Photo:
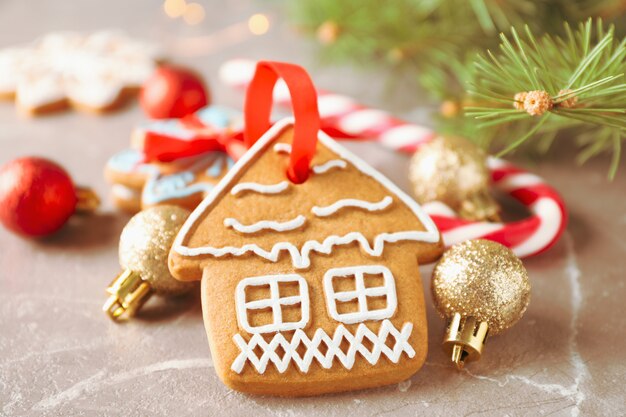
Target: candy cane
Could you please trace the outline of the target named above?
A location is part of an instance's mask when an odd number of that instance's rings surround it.
[[[543,252],[555,244],[565,229],[567,218],[567,211],[563,201],[559,194],[539,177],[500,159],[489,157],[488,164],[494,186],[523,204],[532,213],[528,218],[510,223],[495,223],[470,221],[460,218],[456,212],[441,202],[431,202],[423,205],[424,210],[432,217],[442,234],[445,246],[449,246],[466,240],[482,238],[496,241],[510,248],[520,257],[527,257]],[[357,103],[352,99],[342,95],[321,91],[318,95],[318,105],[324,130],[335,138],[358,137],[376,141],[396,151],[413,152],[421,145],[435,137],[436,133],[427,128],[405,122],[395,118],[385,111],[367,108]],[[245,88],[253,75],[256,63],[252,60],[228,60],[220,69],[220,79],[228,85],[237,88]],[[278,83],[274,91],[274,100],[280,104],[289,105],[289,94],[285,85]]]
[[[539,177],[513,165],[501,159],[490,157],[488,163],[493,183],[496,188],[512,197],[528,208],[532,215],[524,220],[507,223],[478,222],[461,219],[450,207],[440,202],[433,202],[427,203],[422,206],[437,225],[443,237],[444,243],[448,246],[467,240],[481,238],[497,241],[512,249],[518,257],[527,257],[545,251],[557,241],[565,229],[567,218],[566,208],[559,194]]]

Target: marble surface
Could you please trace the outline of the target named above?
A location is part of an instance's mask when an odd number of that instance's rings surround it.
[[[626,360],[624,301],[626,294],[623,276],[626,265],[626,169],[611,184],[605,180],[608,158],[595,160],[581,168],[574,165],[571,152],[562,151],[541,162],[522,161],[561,191],[571,210],[571,220],[563,239],[548,253],[526,261],[532,284],[532,302],[523,320],[507,333],[489,340],[483,360],[460,373],[449,365],[439,346],[444,323],[435,313],[428,291],[429,354],[424,368],[410,379],[397,385],[365,391],[302,399],[284,399],[246,396],[226,389],[215,376],[203,327],[199,300],[194,296],[173,301],[151,300],[138,318],[124,325],[113,324],[100,310],[105,297],[104,288],[117,273],[117,239],[128,217],[113,210],[101,171],[108,156],[127,146],[130,129],[144,118],[136,104],[104,117],[69,113],[29,120],[17,116],[11,103],[0,103],[0,164],[22,155],[41,154],[63,163],[79,183],[93,186],[104,198],[104,205],[98,215],[73,219],[65,229],[53,237],[38,241],[23,240],[0,229],[0,415],[127,415],[281,415],[518,415],[624,415]],[[319,87],[342,92],[415,120],[425,119],[421,98],[406,94],[387,97],[378,74],[366,71],[356,74],[349,69],[322,67],[316,63],[313,47],[289,30],[276,3],[239,1],[205,2],[208,17],[200,27],[189,28],[162,15],[159,1],[85,1],[3,0],[0,4],[1,47],[28,40],[51,29],[93,30],[112,26],[163,44],[173,61],[191,65],[208,75],[216,102],[240,107],[242,96],[218,84],[217,66],[225,59],[239,57],[289,60],[306,64]],[[407,159],[370,144],[350,147],[406,189]],[[267,36],[253,37],[241,30],[250,14],[268,12],[274,24]],[[423,266],[424,289],[429,290],[430,266]]]

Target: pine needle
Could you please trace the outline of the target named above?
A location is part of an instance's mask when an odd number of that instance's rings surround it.
[[[614,177],[620,160],[621,143],[626,137],[626,85],[623,80],[626,69],[626,42],[615,39],[615,30],[612,26],[605,30],[601,21],[594,24],[590,18],[575,31],[565,24],[565,37],[545,36],[537,39],[528,28],[521,37],[516,30],[512,28],[510,37],[503,35],[499,54],[493,54],[489,52],[477,59],[475,78],[472,82],[473,90],[468,94],[481,101],[481,107],[465,107],[465,115],[472,118],[483,128],[503,128],[508,125],[517,124],[521,126],[519,137],[503,141],[503,149],[500,154],[511,152],[534,137],[548,137],[551,132],[571,130],[596,135],[595,143],[585,148],[579,160],[583,161],[598,154],[608,151],[614,153],[609,168],[609,179]],[[512,103],[516,93],[544,90],[550,95],[551,107],[547,106],[542,110],[533,107],[530,115],[526,110],[513,108],[512,104],[506,105],[507,100]],[[542,111],[547,112],[541,117],[531,115]]]

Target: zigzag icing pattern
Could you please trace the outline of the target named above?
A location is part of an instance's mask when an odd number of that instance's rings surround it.
[[[391,196],[385,196],[381,201],[374,203],[356,199],[341,199],[330,205],[325,207],[314,206],[311,210],[317,217],[327,217],[346,207],[352,207],[364,209],[371,212],[383,210],[391,204],[393,200]]]
[[[337,326],[332,337],[322,329],[317,329],[311,340],[302,329],[296,329],[293,336],[289,342],[282,333],[275,334],[269,343],[265,341],[262,335],[256,333],[247,343],[239,333],[232,338],[241,352],[232,363],[231,369],[238,374],[242,372],[245,364],[249,362],[259,374],[264,374],[270,362],[274,364],[279,373],[284,373],[292,362],[304,373],[308,372],[314,359],[325,369],[330,369],[333,365],[335,357],[348,370],[352,369],[358,353],[371,365],[375,365],[383,354],[393,363],[398,363],[403,352],[411,359],[416,355],[414,350],[408,342],[413,326],[410,322],[405,323],[400,331],[388,320],[383,320],[377,334],[372,331],[364,324],[359,325],[354,335],[342,325]],[[396,339],[392,349],[386,345],[386,341],[389,335]],[[340,347],[345,338],[349,345],[347,352],[342,351]],[[366,339],[372,343],[372,350],[368,349],[362,342]],[[307,349],[303,355],[297,352],[301,344]],[[324,342],[328,350],[323,354],[319,348]],[[258,347],[263,351],[260,357],[253,350]],[[284,354],[281,358],[277,351],[278,347],[282,347]]]

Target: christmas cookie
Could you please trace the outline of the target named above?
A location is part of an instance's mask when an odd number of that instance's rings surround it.
[[[111,191],[114,203],[121,209],[131,212],[135,212],[154,205],[173,204],[193,209],[233,164],[233,160],[223,152],[223,147],[216,139],[241,130],[241,114],[236,111],[222,106],[207,106],[194,114],[180,119],[169,119],[152,121],[134,129],[131,138],[132,147],[142,150],[130,149],[122,151],[110,158],[105,169],[105,178],[112,184]],[[159,161],[156,156],[149,158],[147,154],[155,153],[151,144],[161,145],[158,154],[168,161]],[[189,154],[190,146],[194,151],[191,156],[180,156]],[[201,148],[193,148],[199,143]]]
[[[133,148],[144,149],[147,142],[155,138],[176,143],[176,149],[184,149],[196,143],[212,139],[224,137],[240,132],[242,128],[242,120],[240,112],[227,107],[216,105],[210,105],[186,117],[157,120],[151,121],[135,128],[132,133],[131,140]],[[165,158],[170,160],[175,159],[181,155],[172,153],[173,157]]]
[[[280,121],[256,141],[253,119],[269,117],[269,99],[254,100],[255,90],[248,92],[246,119],[246,139],[252,146],[195,210],[180,230],[170,253],[169,265],[174,277],[183,280],[202,280],[203,315],[216,371],[224,383],[234,389],[250,393],[286,396],[301,396],[365,388],[400,382],[415,373],[423,365],[427,348],[427,331],[423,291],[418,264],[436,259],[442,253],[442,242],[437,228],[416,202],[381,174],[319,130],[319,118],[313,88],[305,88],[305,106],[297,98],[294,106],[296,118]],[[279,69],[292,75],[285,78],[288,85],[295,75],[305,86],[308,79],[302,69],[288,64],[260,63],[261,70]],[[271,94],[273,84],[262,89],[261,93]]]
[[[131,93],[135,92],[154,71],[158,51],[153,45],[133,40],[117,32],[102,31],[86,35],[73,32],[58,32],[47,34],[30,45],[5,49],[0,51],[0,97],[14,100],[21,111],[28,114],[37,114],[60,109],[70,106],[78,109],[99,112],[115,108]]]
[[[234,163],[224,152],[209,152],[193,157],[186,158],[169,163],[149,163],[143,162],[143,155],[140,151],[132,150],[125,150],[115,155],[109,160],[105,169],[105,177],[112,183],[111,192],[114,203],[120,208],[126,211],[135,212],[149,207],[168,204],[190,209],[195,208]]]

